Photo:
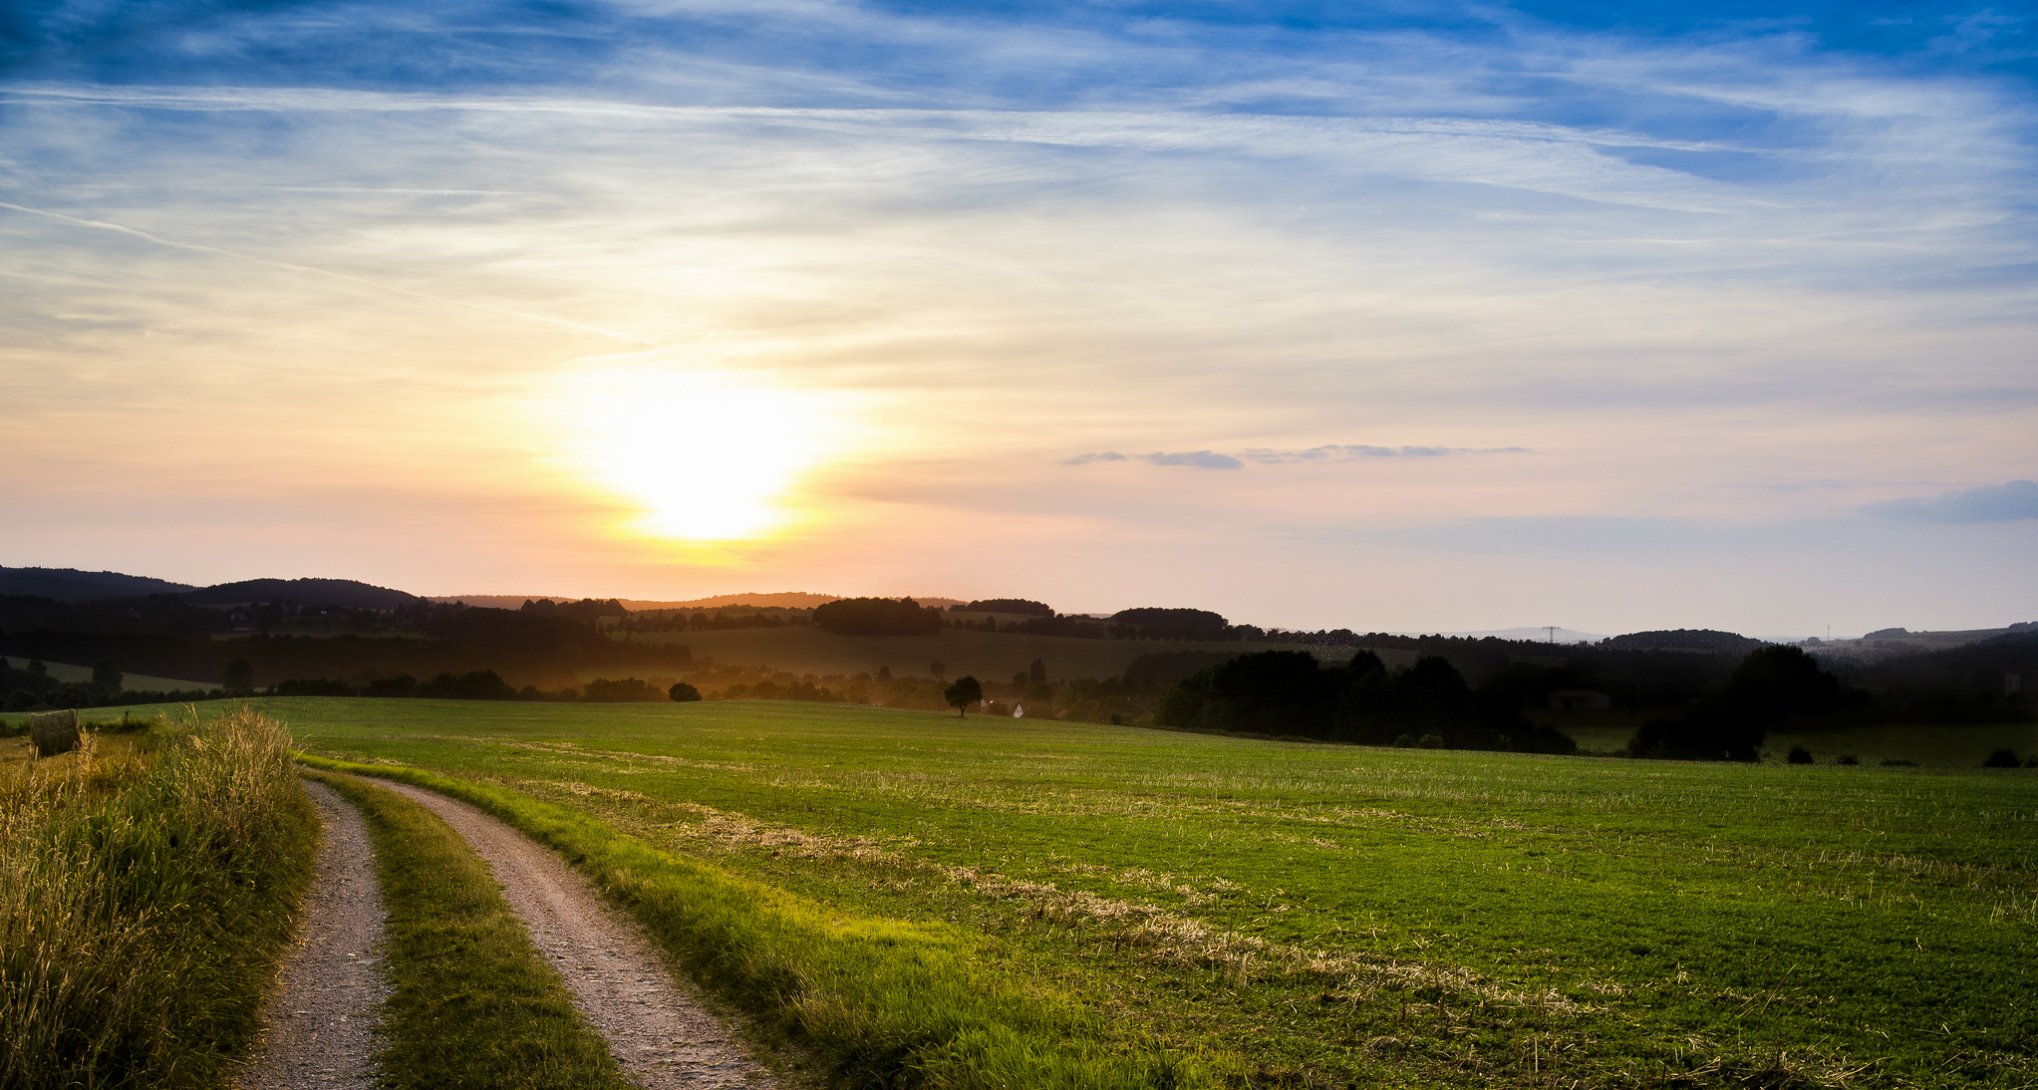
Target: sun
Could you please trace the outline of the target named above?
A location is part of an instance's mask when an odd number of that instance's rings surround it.
[[[732,372],[677,372],[639,366],[578,375],[562,397],[572,430],[569,457],[582,476],[635,510],[627,529],[641,536],[685,542],[721,543],[765,539],[793,521],[787,499],[808,472],[827,457],[837,424],[827,396]]]

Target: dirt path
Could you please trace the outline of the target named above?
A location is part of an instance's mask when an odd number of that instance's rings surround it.
[[[553,852],[470,805],[409,785],[384,781],[378,783],[426,806],[457,831],[489,866],[510,905],[523,918],[535,943],[565,980],[583,1017],[606,1037],[623,1072],[648,1090],[716,1090],[739,1087],[764,1088],[774,1085],[769,1075],[749,1059],[729,1027],[700,1007],[689,990],[678,986],[647,939],[600,901],[592,886]]]
[[[279,990],[263,1011],[263,1036],[250,1065],[237,1083],[241,1090],[367,1090],[373,1084],[375,1054],[380,1046],[373,1029],[379,1006],[388,990],[377,966],[384,922],[374,853],[361,814],[325,784],[305,782],[324,827],[296,949],[286,958]]]

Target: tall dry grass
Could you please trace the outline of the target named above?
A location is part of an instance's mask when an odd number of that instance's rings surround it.
[[[216,1086],[251,1037],[261,996],[290,932],[294,907],[309,876],[317,820],[295,775],[288,734],[279,723],[244,709],[201,726],[161,723],[134,737],[92,737],[77,752],[49,759],[0,761],[0,1090]]]

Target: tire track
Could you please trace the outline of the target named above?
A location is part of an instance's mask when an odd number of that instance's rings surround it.
[[[621,919],[600,901],[591,884],[553,852],[471,805],[407,784],[379,780],[377,784],[424,805],[454,829],[488,865],[509,904],[524,921],[534,943],[564,979],[582,1016],[606,1038],[621,1069],[647,1090],[721,1090],[740,1087],[764,1090],[775,1085],[768,1072],[749,1059],[737,1036],[670,976],[656,951],[634,926]]]
[[[371,1090],[380,1042],[375,1031],[380,1004],[389,991],[379,968],[384,916],[373,849],[362,815],[328,786],[308,780],[304,784],[320,815],[323,830],[296,947],[282,966],[280,987],[263,1009],[261,1042],[237,1084],[240,1090]]]

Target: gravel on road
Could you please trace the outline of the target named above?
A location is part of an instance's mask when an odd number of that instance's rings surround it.
[[[775,1084],[768,1072],[751,1060],[736,1034],[671,976],[654,947],[640,931],[601,901],[591,883],[551,851],[497,819],[468,804],[410,785],[383,781],[379,784],[425,805],[458,832],[489,866],[507,901],[524,920],[533,941],[566,982],[583,1017],[606,1037],[622,1071],[648,1090],[718,1090],[741,1087],[763,1090]]]
[[[237,1084],[240,1090],[370,1090],[380,1041],[374,1032],[380,1005],[388,991],[379,968],[384,915],[372,846],[361,814],[328,786],[307,780],[305,785],[321,816],[322,834],[296,946],[286,956],[278,989],[263,1009],[261,1041]]]

